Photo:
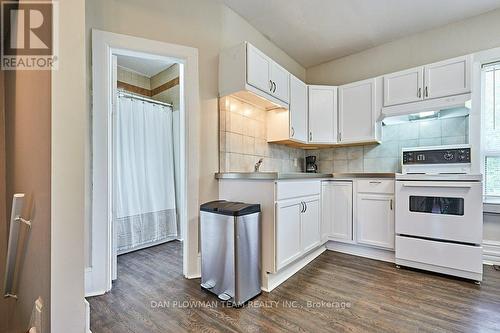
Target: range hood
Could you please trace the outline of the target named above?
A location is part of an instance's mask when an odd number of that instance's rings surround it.
[[[427,100],[411,103],[391,106],[382,108],[381,119],[385,122],[387,118],[399,117],[402,119],[419,114],[426,116],[432,112],[440,112],[448,110],[453,110],[450,112],[458,112],[458,110],[469,113],[471,106],[471,93]],[[416,119],[407,119],[411,121]]]
[[[439,119],[466,116],[470,115],[471,104],[470,93],[462,95],[426,101],[414,103],[410,103],[406,105],[400,105],[382,109],[382,122],[386,125],[390,125],[413,121],[424,120]]]

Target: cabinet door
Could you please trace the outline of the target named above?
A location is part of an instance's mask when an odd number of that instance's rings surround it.
[[[380,247],[388,249],[394,249],[395,234],[394,227],[394,197],[390,195],[366,194],[362,193],[357,195],[357,243]]]
[[[423,99],[423,67],[419,67],[387,75],[384,76],[384,106],[389,106],[419,101]]]
[[[301,231],[302,236],[301,240],[302,248],[302,252],[305,253],[320,245],[321,241],[320,226],[320,204],[319,197],[312,199],[304,200],[305,207],[304,211],[301,216]]]
[[[321,224],[322,242],[326,242],[330,238],[334,238],[335,241],[346,242],[352,242],[353,238],[353,220],[352,209],[353,205],[352,190],[353,186],[351,181],[325,181],[322,185],[321,209],[322,219]]]
[[[301,243],[301,215],[302,205],[299,200],[288,200],[286,201],[278,202],[276,212],[276,256],[277,268],[278,270],[285,266],[297,258],[301,256],[302,252]]]
[[[283,68],[274,62],[272,60],[270,63],[270,79],[273,86],[272,90],[272,94],[277,98],[287,103],[289,102],[289,86],[290,74]]]
[[[254,47],[248,43],[247,48],[247,83],[267,93],[271,93],[272,86],[269,73],[271,60],[264,54]]]
[[[307,100],[307,85],[296,77],[292,76],[290,78],[290,108],[289,106],[290,114],[290,138],[294,140],[306,143],[307,141],[307,109],[308,105]]]
[[[309,133],[308,142],[313,143],[336,143],[337,133],[337,87],[329,86],[309,86],[309,115],[308,119],[309,129]]]
[[[428,65],[424,67],[425,71],[424,76],[424,98],[435,98],[467,93],[471,91],[470,84],[470,56],[464,56]]]
[[[332,182],[332,200],[329,204],[332,206],[333,214],[331,222],[331,231],[330,235],[331,237],[341,241],[352,241],[353,238],[352,209],[353,200],[352,195],[352,182]]]
[[[376,118],[377,114],[376,107],[376,78],[362,81],[345,85],[339,87],[339,137],[341,143],[360,142],[374,140],[376,135],[375,130]]]

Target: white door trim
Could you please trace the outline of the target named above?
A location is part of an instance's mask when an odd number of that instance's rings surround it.
[[[90,244],[88,265],[85,278],[85,295],[105,292],[111,290],[112,272],[111,268],[112,248],[111,215],[111,106],[112,54],[138,55],[153,59],[174,59],[181,64],[180,76],[181,150],[181,232],[184,231],[183,262],[183,275],[188,278],[199,277],[200,267],[198,251],[198,237],[199,203],[198,199],[199,175],[199,120],[200,114],[198,60],[198,50],[194,48],[135,37],[96,30],[92,31],[92,84],[93,89],[92,120],[92,215],[89,235],[90,239],[86,244]]]

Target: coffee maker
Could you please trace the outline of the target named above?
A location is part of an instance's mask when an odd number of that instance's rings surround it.
[[[318,169],[316,163],[315,165],[316,160],[316,156],[307,156],[306,159],[306,172],[309,173],[316,173]]]

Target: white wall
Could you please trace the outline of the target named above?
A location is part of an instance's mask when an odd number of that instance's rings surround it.
[[[51,248],[51,333],[81,333],[85,331],[84,284],[84,242],[85,166],[85,147],[88,113],[85,96],[85,0],[59,0],[60,19],[59,44],[60,55],[59,69],[52,72],[52,167]]]
[[[218,56],[221,50],[246,40],[251,42],[299,78],[305,79],[305,69],[279,49],[238,15],[217,1],[199,0],[86,0],[87,66],[88,99],[90,99],[91,79],[90,52],[91,28],[194,47],[199,48],[199,62],[201,113],[200,154],[199,158],[200,172],[199,180],[200,188],[200,202],[217,199],[218,195],[218,186],[213,174],[218,171]],[[86,125],[86,158],[78,161],[89,170],[90,162],[90,129],[88,119]],[[86,173],[86,198],[90,199],[90,172]],[[90,207],[86,208],[87,223],[90,216]],[[88,109],[87,119],[90,113]]]
[[[500,46],[500,9],[435,29],[405,37],[352,55],[312,67],[307,69],[307,82],[313,84],[342,84],[376,76],[412,67],[499,46]]]

